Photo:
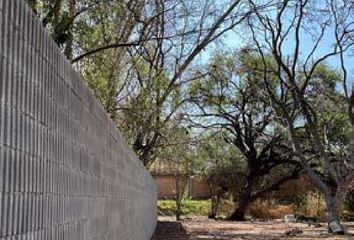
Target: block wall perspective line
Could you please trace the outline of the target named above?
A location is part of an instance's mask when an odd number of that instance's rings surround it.
[[[80,76],[66,59],[23,0],[0,0],[0,190],[0,240],[20,239],[81,240],[101,239],[110,240],[149,240],[156,226],[157,216],[156,206],[157,196],[156,187],[152,178],[123,139],[104,110],[83,83]]]

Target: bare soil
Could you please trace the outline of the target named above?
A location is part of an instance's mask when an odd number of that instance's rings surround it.
[[[327,224],[323,223],[316,226],[308,226],[308,224],[300,223],[286,223],[282,220],[278,220],[262,222],[263,221],[245,222],[232,222],[220,220],[221,221],[210,220],[203,217],[196,217],[192,217],[186,218],[179,222],[175,221],[173,217],[159,217],[159,222],[153,240],[205,240],[209,239],[226,240],[246,239],[247,240],[266,240],[270,239],[274,240],[279,239],[307,239],[318,239],[333,240],[337,239],[354,240],[354,222],[349,222],[343,224],[347,230],[347,234],[343,236],[334,236],[327,233]],[[285,233],[294,230],[295,228],[294,234],[289,236]],[[299,231],[303,233],[295,233]]]

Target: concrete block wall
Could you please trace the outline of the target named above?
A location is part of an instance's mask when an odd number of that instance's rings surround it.
[[[79,74],[73,69],[23,0],[0,0],[0,240],[24,239],[81,240],[149,240],[156,225],[156,205],[157,193],[154,181],[125,142],[102,108],[83,83]]]

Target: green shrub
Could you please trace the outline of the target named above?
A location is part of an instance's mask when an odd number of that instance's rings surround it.
[[[210,208],[210,201],[208,200],[192,200],[186,199],[182,201],[182,215],[203,215],[207,216]],[[175,215],[176,204],[174,200],[159,200],[158,203],[158,211],[159,215],[166,215],[171,216]]]

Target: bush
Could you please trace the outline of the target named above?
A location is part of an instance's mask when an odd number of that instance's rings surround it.
[[[282,219],[287,214],[295,214],[315,217],[322,221],[326,220],[326,206],[322,195],[316,192],[309,192],[309,193],[300,198],[296,198],[294,202],[286,204],[280,204],[276,199],[264,200],[258,200],[251,204],[248,210],[248,214],[254,218],[263,220],[276,219]]]
[[[316,192],[309,192],[307,195],[307,212],[306,210],[307,215],[311,216],[315,216],[319,219],[324,221],[325,219],[326,221],[326,204],[323,197],[320,193]]]
[[[176,202],[172,200],[159,200],[158,203],[158,214],[161,215],[173,216],[175,214],[176,206]]]
[[[235,209],[236,204],[235,203],[235,202],[227,200],[223,200],[220,205],[217,214],[217,216],[224,218],[226,218],[232,214]]]
[[[326,206],[325,201],[323,195],[317,192],[310,192],[306,195],[305,195],[302,201],[301,206],[297,208],[295,212],[304,215],[317,217],[318,219],[322,221],[326,221]],[[354,214],[350,212],[349,208],[353,206],[348,206],[348,202],[342,206],[341,207],[340,211],[341,217],[344,221],[353,221],[354,217]]]
[[[322,221],[326,221],[326,205],[323,196],[317,192],[309,192],[305,195],[295,199],[292,203],[281,201],[278,199],[261,199],[257,200],[250,205],[246,214],[251,216],[255,219],[265,220],[274,219],[283,219],[286,214],[295,214],[315,217]],[[182,202],[182,215],[200,215],[207,216],[210,210],[211,204],[211,200],[196,200],[184,199]],[[158,203],[158,211],[160,215],[174,216],[175,214],[176,204],[174,200],[160,200]],[[220,205],[218,211],[218,216],[225,218],[229,216],[234,211],[236,203],[227,200],[223,200]],[[343,220],[349,220],[353,221],[354,217],[354,214],[348,210],[348,206],[344,206],[341,210]]]
[[[287,214],[293,213],[293,210],[292,205],[285,205],[277,204],[275,200],[256,200],[255,202],[251,204],[248,210],[248,214],[252,216],[253,218],[262,220],[277,219],[283,218]]]
[[[208,200],[189,200],[187,199],[182,201],[182,215],[203,215],[207,216],[210,209],[210,201]],[[164,215],[171,216],[175,215],[176,206],[176,202],[173,200],[159,200],[158,203],[158,211],[159,215]]]

